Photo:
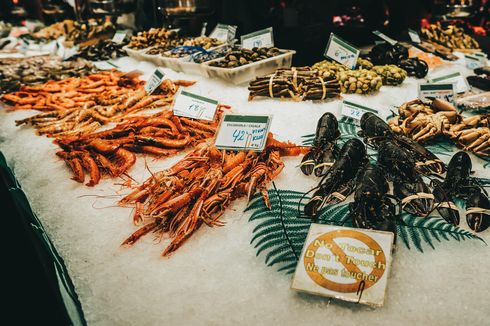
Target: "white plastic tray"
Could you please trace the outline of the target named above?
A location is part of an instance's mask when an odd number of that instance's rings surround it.
[[[140,50],[136,50],[132,49],[127,46],[125,46],[121,49],[125,50],[129,57],[130,57],[136,60],[141,60],[148,61],[143,55],[144,52],[148,50],[145,48]]]
[[[293,54],[297,53],[293,50],[285,50],[281,49],[282,53],[276,56],[234,68],[223,68],[210,66],[210,63],[224,60],[220,58],[206,62],[202,64],[207,73],[206,77],[216,77],[225,80],[234,84],[241,84],[252,80],[257,76],[267,75],[274,72],[280,68],[287,68],[291,67]]]

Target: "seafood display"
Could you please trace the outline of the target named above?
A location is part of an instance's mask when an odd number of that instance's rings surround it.
[[[422,41],[419,43],[415,43],[414,45],[424,51],[438,56],[444,59],[449,61],[453,61],[458,60],[458,57],[453,54],[451,49],[448,48],[440,44],[427,42],[428,41]]]
[[[381,43],[374,46],[371,50],[368,56],[370,61],[371,61],[376,65],[395,65],[405,70],[409,76],[414,76],[418,78],[422,78],[426,76],[428,72],[428,65],[425,61],[420,59],[417,57],[413,57],[409,58],[409,50],[404,46],[398,43],[394,45],[386,43]]]
[[[75,28],[75,21],[71,20],[64,20],[64,21],[56,23],[43,28],[36,32],[32,34],[33,39],[50,40],[55,40],[72,32]]]
[[[73,29],[67,33],[65,40],[67,42],[72,42],[76,44],[87,42],[96,42],[100,40],[105,39],[111,38],[114,34],[116,30],[114,25],[109,21],[91,21],[85,22],[75,22],[73,25]]]
[[[168,108],[174,100],[174,97],[180,86],[189,86],[195,83],[191,81],[176,80],[178,81],[164,80],[158,89],[150,95],[148,95],[138,80],[131,80],[125,81],[123,76],[120,80],[121,85],[128,85],[124,87],[113,88],[109,91],[87,95],[83,93],[79,94],[81,102],[74,107],[63,110],[55,110],[42,113],[20,120],[16,120],[16,125],[28,124],[36,128],[39,135],[46,135],[49,137],[54,137],[86,134],[94,131],[100,127],[110,122],[120,120],[139,111],[156,108]],[[99,76],[90,75],[87,79],[100,81],[105,77],[111,83],[110,74]],[[77,90],[71,91],[73,95],[72,100],[77,97]],[[71,99],[65,97],[65,101]]]
[[[218,39],[201,36],[202,37],[188,38],[179,38],[163,44],[159,44],[149,49],[146,53],[153,55],[163,55],[163,56],[176,58],[192,54],[218,46],[224,43]]]
[[[84,76],[94,73],[98,70],[91,63],[83,59],[79,59],[72,61],[62,61],[61,58],[53,56],[38,56],[23,59],[11,58],[0,59],[0,93],[16,91],[22,86],[27,85],[33,85],[45,82],[49,80],[61,80],[66,78]]]
[[[368,94],[373,93],[379,90],[383,83],[382,77],[378,75],[375,71],[363,69],[353,70],[342,71],[338,74],[338,78],[340,85],[341,92],[345,93]]]
[[[478,88],[485,91],[490,91],[490,67],[486,66],[488,67],[483,67],[475,69],[474,70],[475,75],[471,75],[466,77],[467,80],[469,84]]]
[[[140,32],[136,35],[131,37],[128,47],[132,49],[139,50],[151,47],[155,45],[161,46],[173,41],[178,38],[177,32],[173,31],[163,28],[152,28],[147,31]],[[177,44],[172,46],[180,45],[182,44]]]
[[[453,25],[449,25],[445,28],[439,23],[432,24],[427,28],[422,28],[421,31],[422,36],[423,36],[430,41],[440,44],[451,49],[479,49],[479,45],[477,41],[466,33],[465,34],[463,29]]]
[[[290,98],[297,101],[306,100],[321,100],[338,97],[340,93],[340,89],[338,81],[333,77],[322,77],[318,72],[307,67],[301,68],[293,68],[289,69],[279,69],[273,74],[261,77],[257,77],[254,81],[251,81],[248,89],[250,93],[249,100],[259,96],[263,96],[273,98]]]
[[[467,111],[488,111],[490,108],[490,91],[481,93],[475,94],[459,97],[454,101],[458,108]]]
[[[375,66],[371,69],[380,76],[381,76],[383,85],[400,85],[404,81],[407,76],[407,72],[403,69],[400,68],[395,65],[385,65],[381,66]]]
[[[127,52],[122,49],[124,45],[123,43],[116,43],[109,40],[103,40],[95,44],[84,47],[82,47],[78,53],[70,58],[75,58],[79,57],[87,60],[96,61],[100,61],[114,59],[128,55],[125,53]]]
[[[452,140],[455,144],[463,149],[482,156],[490,156],[490,115],[476,115],[469,117],[465,117],[458,113],[455,107],[451,104],[442,100],[436,99],[430,102],[424,102],[420,100],[413,100],[402,105],[399,109],[399,115],[393,118],[389,121],[389,125],[394,132],[405,136],[418,142],[426,142],[434,139],[439,136],[447,137]]]
[[[201,63],[216,59],[223,57],[230,51],[234,48],[234,47],[226,45],[228,46],[221,46],[213,50],[207,51],[201,51],[197,52],[192,55],[191,60],[196,63]]]
[[[409,48],[409,57],[416,57],[421,60],[425,62],[426,62],[430,69],[440,65],[444,63],[440,57],[431,53],[424,52],[412,47],[413,48]]]
[[[96,97],[103,98],[117,97],[121,95],[126,91],[140,87],[143,83],[138,79],[131,78],[124,76],[123,72],[113,71],[103,71],[98,73],[89,75],[85,77],[71,77],[59,81],[51,80],[43,84],[32,86],[22,86],[20,91],[4,94],[1,99],[7,104],[10,105],[9,110],[29,110],[52,111],[66,111],[70,109],[76,109],[84,106],[87,102],[94,101]]]
[[[240,48],[234,48],[233,50],[226,54],[224,58],[219,60],[210,62],[209,65],[211,66],[223,68],[235,68],[241,66],[246,65],[250,63],[259,61],[279,55],[281,52],[278,48],[274,47],[264,47],[258,48],[256,47],[252,49]]]
[[[168,109],[150,116],[144,115],[131,117],[111,129],[82,135],[59,137],[55,142],[63,149],[56,154],[65,161],[72,171],[74,180],[80,183],[85,181],[85,169],[89,175],[89,182],[85,184],[90,187],[96,185],[105,174],[111,177],[117,177],[127,172],[134,164],[136,160],[135,153],[142,153],[161,157],[173,155],[204,140],[214,137],[223,110],[218,110],[216,119],[212,121],[200,121],[182,117],[174,116],[172,111]]]
[[[345,66],[334,61],[324,60],[314,64],[311,69],[318,70],[322,75],[322,77],[327,78],[331,78],[333,77],[338,79],[339,77],[340,72],[345,72],[349,70],[351,70]],[[371,66],[372,68],[372,63]]]
[[[295,156],[300,154],[304,149],[291,143],[286,143],[275,140],[269,133],[265,149],[261,152],[250,151],[246,152],[224,151],[206,143],[201,144],[181,160],[166,170],[156,172],[148,179],[120,201],[119,205],[135,207],[133,218],[134,224],[146,223],[124,241],[123,245],[131,245],[144,235],[153,232],[163,236],[167,235],[171,241],[161,254],[167,257],[180,247],[204,224],[211,226],[221,226],[225,223],[219,220],[225,210],[235,199],[246,196],[250,200],[256,191],[260,191],[267,206],[270,207],[267,186],[282,171],[284,164],[281,160],[281,156]]]

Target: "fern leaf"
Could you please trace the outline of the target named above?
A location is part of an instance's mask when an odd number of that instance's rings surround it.
[[[292,262],[292,263],[285,265],[282,267],[278,269],[278,272],[286,271],[287,274],[289,274],[293,273],[297,265],[297,262]]]
[[[295,254],[294,250],[288,243],[284,243],[284,241],[281,246],[276,247],[267,253],[265,260],[265,263],[268,264],[270,260],[274,257],[278,255],[286,255],[288,254],[288,250],[289,248],[289,252]]]

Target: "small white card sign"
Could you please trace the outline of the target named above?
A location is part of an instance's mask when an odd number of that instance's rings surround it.
[[[218,101],[186,91],[180,90],[176,96],[173,106],[173,111],[175,115],[197,119],[212,121],[214,118],[218,103]]]
[[[412,29],[408,29],[408,33],[410,38],[412,42],[417,43],[421,43],[421,40],[419,35],[418,32]]]
[[[384,40],[392,45],[394,45],[399,42],[395,40],[380,32],[376,30],[377,31],[373,31],[372,33]]]
[[[341,103],[341,114],[347,117],[349,117],[359,121],[364,113],[368,112],[372,112],[373,113],[378,114],[378,111],[374,109],[360,105],[360,104],[355,103],[345,100],[344,99]]]
[[[384,303],[391,262],[391,254],[394,234],[390,232],[378,231],[317,224],[312,223],[295,272],[291,288],[298,291],[334,298],[346,301],[381,307]]]
[[[117,30],[112,39],[112,42],[120,44],[121,43],[126,39],[128,32],[124,30]]]
[[[454,100],[455,89],[455,84],[453,83],[438,84],[430,83],[420,83],[418,91],[419,95],[419,99],[424,100],[428,100],[432,98],[442,99],[451,102]]]
[[[251,49],[255,47],[269,47],[274,46],[273,31],[272,27],[271,27],[241,36],[241,43],[243,48]]]
[[[470,87],[467,82],[465,78],[462,76],[460,72],[456,72],[448,74],[432,77],[429,81],[430,83],[441,84],[454,83],[455,85],[455,92],[458,93],[462,93],[468,91]]]
[[[472,54],[464,54],[466,66],[469,69],[474,69],[486,66],[486,60],[487,62],[486,56],[482,53],[476,53]]]
[[[255,150],[259,151],[263,150],[266,144],[267,135],[270,128],[271,116],[258,116],[244,115],[226,114],[224,116],[217,134],[215,142],[215,146],[221,149],[244,150]]]
[[[99,69],[104,70],[108,70],[117,69],[120,68],[109,60],[108,61],[104,61],[94,62],[94,65]]]
[[[211,38],[215,38],[224,42],[227,42],[231,40],[235,37],[237,26],[231,25],[221,24],[217,24],[217,25],[214,29],[210,35]]]
[[[331,33],[324,54],[325,57],[332,59],[352,69],[356,68],[357,59],[360,53],[360,50],[356,48],[333,33]]]
[[[161,68],[156,68],[155,70],[146,83],[144,87],[148,95],[154,92],[162,82],[164,78],[165,74]]]

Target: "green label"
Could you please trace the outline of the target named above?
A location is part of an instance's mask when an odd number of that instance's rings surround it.
[[[215,146],[221,149],[246,150],[255,150],[259,151],[263,150],[266,144],[268,132],[270,128],[271,116],[252,116],[242,115],[226,114],[221,123],[215,141]]]

